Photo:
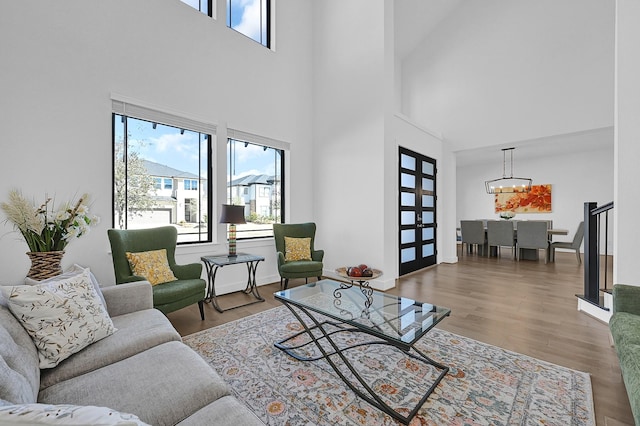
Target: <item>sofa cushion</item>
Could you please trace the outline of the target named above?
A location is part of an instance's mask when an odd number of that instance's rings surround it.
[[[157,345],[171,341],[181,341],[180,336],[165,316],[159,311],[155,309],[142,310],[111,318],[114,325],[119,331],[89,346],[60,363],[55,369],[42,370],[41,376],[40,390],[59,382],[100,368],[132,356]]]
[[[6,305],[6,301],[0,293],[0,400],[5,400],[14,404],[31,403],[35,402],[37,397],[40,379],[38,352],[30,336],[15,317],[11,313]]]
[[[39,394],[39,402],[53,404],[93,405],[106,406],[118,411],[135,414],[144,422],[155,425],[174,425],[219,398],[229,394],[229,387],[206,362],[195,352],[181,342],[168,342],[107,366],[53,385],[42,390]]]
[[[167,253],[166,249],[160,249],[136,253],[126,252],[125,254],[131,269],[134,275],[140,276],[145,278],[153,285],[174,281],[177,279],[170,268],[167,257]]]
[[[6,406],[0,407],[0,424],[23,425],[71,425],[84,426],[88,425],[97,426],[145,426],[146,424],[142,422],[134,415],[118,412],[105,407],[64,405],[36,404],[26,404]]]
[[[31,286],[2,287],[2,292],[8,303],[9,309],[25,328],[33,340],[38,350],[41,369],[55,367],[58,363],[92,343],[112,334],[116,330],[103,304],[92,285],[88,269],[83,272],[67,279]]]
[[[233,396],[224,396],[196,412],[186,419],[178,424],[178,426],[198,426],[205,425],[228,426],[259,426],[264,424],[249,408],[244,405]]]

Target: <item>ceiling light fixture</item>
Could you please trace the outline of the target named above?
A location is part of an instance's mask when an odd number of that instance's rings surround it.
[[[532,182],[532,178],[521,178],[513,176],[513,150],[516,149],[512,147],[502,149],[503,153],[503,174],[502,178],[491,180],[485,182],[486,191],[488,194],[511,193],[529,192],[531,190]],[[510,160],[510,167],[509,174],[507,177],[506,168],[506,163],[507,151],[509,152]]]

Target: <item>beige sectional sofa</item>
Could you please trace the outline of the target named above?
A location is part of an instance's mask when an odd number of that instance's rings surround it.
[[[28,333],[8,309],[6,301],[0,295],[0,415],[0,419],[7,421],[7,415],[19,413],[21,407],[32,406],[36,403],[61,405],[107,407],[118,414],[127,413],[138,417],[140,421],[153,425],[263,425],[261,421],[232,395],[227,385],[209,365],[194,351],[182,343],[179,335],[164,315],[152,307],[152,291],[149,282],[136,282],[101,289],[108,312],[117,331],[79,351],[50,369],[40,369],[37,349]]]

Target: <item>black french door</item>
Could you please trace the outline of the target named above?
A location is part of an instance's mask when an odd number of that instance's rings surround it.
[[[399,152],[399,273],[402,275],[436,264],[437,247],[436,242],[436,160],[404,148],[400,147]]]

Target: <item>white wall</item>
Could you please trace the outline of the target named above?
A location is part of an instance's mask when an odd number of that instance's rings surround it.
[[[569,236],[554,238],[559,241],[570,240],[579,222],[583,220],[583,210],[584,202],[595,202],[600,205],[613,201],[614,196],[613,189],[614,167],[613,154],[613,128],[584,133],[579,136],[590,149],[578,150],[574,152],[562,153],[547,156],[543,155],[545,147],[541,145],[539,155],[524,157],[515,149],[514,162],[517,167],[517,176],[532,178],[534,184],[552,184],[552,213],[517,214],[516,219],[541,220],[553,220],[554,228],[569,229]],[[471,219],[499,219],[494,210],[494,196],[486,193],[484,182],[502,176],[502,167],[501,152],[496,150],[496,161],[490,164],[483,162],[457,166],[457,221]],[[610,215],[609,254],[613,254],[613,216]],[[562,137],[548,138],[546,144],[561,143]],[[591,143],[591,139],[599,140],[604,139],[600,148]]]
[[[76,262],[91,267],[101,282],[111,284],[114,280],[106,230],[111,226],[112,156],[111,106],[110,93],[116,93],[193,118],[219,125],[219,135],[225,137],[227,126],[291,143],[288,165],[288,218],[295,220],[313,217],[311,138],[311,1],[276,1],[275,52],[226,27],[224,19],[213,20],[176,0],[154,0],[94,2],[71,0],[63,2],[3,2],[0,6],[0,50],[3,56],[0,71],[0,124],[3,130],[1,163],[0,200],[5,200],[10,188],[18,188],[38,202],[47,194],[64,201],[83,191],[94,196],[92,212],[100,216],[103,222],[88,235],[71,243],[63,261],[63,267]],[[0,266],[3,283],[17,283],[25,277],[30,265],[26,254],[27,246],[7,223],[0,226]],[[239,249],[266,256],[267,261],[257,269],[260,283],[277,281],[273,241],[259,243],[239,243]],[[225,252],[224,244],[207,244],[179,248],[178,262],[199,262],[202,255]],[[246,270],[226,268],[220,279],[228,289],[246,284]],[[224,196],[223,183],[214,202],[215,212]],[[225,2],[218,1],[218,17],[224,17]],[[224,155],[224,138],[216,149],[218,156]],[[218,227],[223,242],[225,227]],[[219,158],[212,161],[220,166],[225,162]],[[217,177],[222,178],[226,172],[218,170]]]
[[[615,165],[616,169],[614,207],[616,230],[614,269],[614,283],[640,285],[640,280],[637,265],[637,219],[640,208],[640,191],[637,186],[640,181],[640,168],[637,163],[640,156],[640,145],[638,141],[640,137],[640,82],[637,77],[640,73],[640,28],[637,23],[640,19],[640,3],[633,0],[616,0],[616,106]]]
[[[313,2],[314,30],[314,80],[313,84],[314,116],[314,212],[318,225],[317,247],[325,249],[324,267],[327,274],[342,266],[364,263],[384,271],[385,266],[382,231],[385,219],[383,206],[384,200],[385,88],[385,3],[372,3],[366,0],[352,0],[348,2]],[[383,276],[382,281],[395,278],[391,273]]]
[[[595,0],[485,0],[481,1],[465,0],[441,22],[402,64],[402,111],[416,122],[441,132],[454,151],[613,126],[614,2]]]

